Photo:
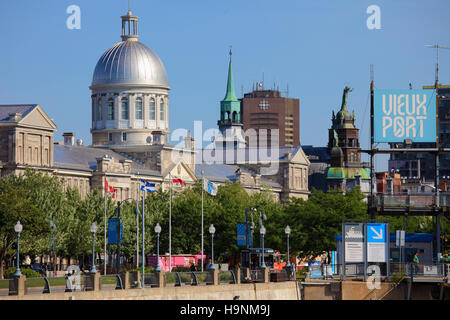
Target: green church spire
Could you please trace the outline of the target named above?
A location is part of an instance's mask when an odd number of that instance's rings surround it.
[[[235,94],[234,87],[234,83],[232,71],[232,60],[231,58],[232,54],[231,47],[229,53],[230,57],[228,73],[228,75],[227,86],[226,95],[223,101],[238,101]]]

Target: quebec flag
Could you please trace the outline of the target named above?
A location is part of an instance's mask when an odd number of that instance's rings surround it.
[[[218,188],[217,184],[213,183],[213,182],[206,179],[205,178],[203,186],[204,190],[208,192],[210,194],[214,196],[217,194],[217,188]]]
[[[141,191],[150,192],[156,192],[156,187],[154,183],[150,183],[146,181],[141,179]]]

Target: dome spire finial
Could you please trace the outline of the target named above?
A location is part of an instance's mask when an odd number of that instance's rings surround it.
[[[133,15],[132,14],[130,8],[130,0],[127,14],[123,16],[121,16],[122,22],[122,33],[121,37],[123,41],[137,41],[138,39],[138,27],[137,25],[138,21],[138,17]]]

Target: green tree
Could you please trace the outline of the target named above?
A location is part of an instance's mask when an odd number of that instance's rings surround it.
[[[46,222],[45,214],[42,209],[37,207],[31,198],[29,191],[25,186],[24,176],[9,175],[0,179],[0,278],[3,278],[3,272],[6,255],[10,252],[14,256],[16,250],[11,250],[11,246],[16,240],[16,234],[14,230],[14,226],[18,220],[23,226],[23,230],[21,234],[21,253],[25,253],[27,247],[38,239],[45,233],[49,231],[49,226]]]
[[[364,196],[358,187],[344,194],[340,193],[326,193],[313,189],[311,195],[307,201],[299,199],[292,199],[288,201],[285,207],[286,221],[290,224],[292,231],[292,249],[301,256],[316,255],[336,249],[336,245],[335,236],[341,233],[341,227],[344,219],[362,219],[367,218],[367,204],[363,201]]]

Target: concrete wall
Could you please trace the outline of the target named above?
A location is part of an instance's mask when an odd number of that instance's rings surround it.
[[[10,296],[0,297],[0,300],[100,300],[233,300],[234,297],[239,296],[239,300],[300,300],[300,291],[295,280],[290,282],[270,283],[236,284],[230,284],[214,286],[190,286],[140,289],[114,290],[79,292],[56,293],[46,294],[33,294],[21,296]]]
[[[323,281],[305,282],[301,284],[303,300],[374,300],[378,299],[385,300],[406,300],[407,294],[407,283],[403,282],[397,286],[394,283],[380,282],[380,289],[369,289],[366,283],[361,281],[352,281]],[[439,299],[440,288],[438,284],[424,283],[413,283],[411,293],[411,300],[435,300]],[[450,300],[450,287],[447,283],[444,288],[443,300]]]

